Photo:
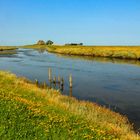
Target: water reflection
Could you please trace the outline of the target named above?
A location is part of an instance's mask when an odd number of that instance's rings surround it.
[[[82,57],[84,56],[79,56],[69,55],[55,54],[59,57],[61,57],[67,59],[71,59],[75,60],[79,59],[77,60],[92,61],[104,63],[108,63],[121,64],[130,64],[138,66],[140,66],[140,61],[139,60],[127,59],[112,58],[98,57],[86,56]]]
[[[13,50],[6,50],[0,51],[0,57],[12,57],[16,55],[17,53],[17,49]]]

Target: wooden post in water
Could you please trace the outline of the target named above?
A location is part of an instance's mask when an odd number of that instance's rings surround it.
[[[61,81],[61,79],[59,75],[58,77],[58,83],[62,82]]]
[[[53,82],[55,85],[56,83],[56,77],[54,75]]]
[[[48,70],[48,75],[49,81],[52,81],[52,69],[50,67]]]
[[[35,79],[35,82],[36,86],[39,86],[39,83],[37,79]]]
[[[70,89],[69,94],[71,98],[72,96],[72,87],[70,87]]]
[[[72,75],[70,75],[69,78],[69,85],[71,89],[73,85],[72,84]]]
[[[61,86],[64,86],[64,80],[65,79],[61,78]]]
[[[59,90],[63,91],[64,89],[64,80],[65,79],[61,78],[61,82],[60,83],[61,89]]]
[[[59,75],[58,77],[58,86],[60,90],[61,79]]]
[[[50,67],[48,70],[48,77],[50,84],[50,89],[52,86],[52,69]]]
[[[53,80],[54,88],[56,88],[56,77],[54,77]]]
[[[47,85],[45,81],[43,84],[43,88],[46,89],[47,87]]]

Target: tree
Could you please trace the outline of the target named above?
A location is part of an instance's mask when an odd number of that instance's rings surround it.
[[[37,43],[37,45],[45,45],[45,42],[43,40],[39,40]]]
[[[46,45],[53,45],[54,42],[50,40],[49,39],[46,43]]]

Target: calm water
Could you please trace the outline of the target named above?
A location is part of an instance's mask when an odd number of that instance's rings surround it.
[[[41,82],[46,81],[48,84],[48,68],[52,68],[54,77],[59,75],[64,77],[65,83],[64,90],[63,94],[69,95],[69,83],[68,79],[70,73],[73,77],[73,96],[79,99],[97,102],[98,103],[127,116],[132,123],[134,123],[135,128],[140,128],[140,61],[120,60],[112,59],[98,58],[84,57],[86,58],[79,57],[75,57],[71,56],[71,57],[52,54],[46,52],[42,53],[31,49],[19,49],[17,54],[10,56],[0,56],[0,70],[7,70],[12,72],[20,76],[25,76],[31,80],[37,79]]]

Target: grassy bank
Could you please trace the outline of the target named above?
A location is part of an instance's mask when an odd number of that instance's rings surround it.
[[[14,75],[6,72],[0,72],[0,139],[4,140],[19,139],[33,139],[44,140],[48,139],[57,140],[84,140],[88,139],[103,140],[103,139],[110,140],[116,139],[127,140],[135,140],[140,139],[140,137],[135,134],[132,129],[126,118],[118,114],[90,102],[78,101],[76,99],[61,95],[58,91],[51,89],[41,89],[37,87],[29,81],[23,78],[18,78]]]
[[[12,50],[16,50],[17,48],[18,47],[6,46],[0,46],[0,51]]]
[[[0,55],[4,55],[15,54],[16,52],[17,47],[4,46],[0,46]]]
[[[128,59],[140,59],[140,46],[54,46],[38,45],[32,45],[28,46],[24,46],[27,48],[32,48],[36,49],[40,48],[42,49],[46,49],[50,52],[64,54],[69,55],[73,55],[88,56],[105,57],[113,58]]]

